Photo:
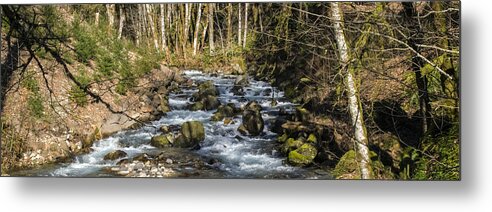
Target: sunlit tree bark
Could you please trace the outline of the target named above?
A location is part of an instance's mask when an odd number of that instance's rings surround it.
[[[354,73],[354,69],[350,67],[350,49],[345,37],[344,31],[343,16],[339,3],[335,2],[331,2],[331,16],[333,23],[340,61],[342,69],[346,69],[346,79],[349,102],[349,109],[354,129],[355,141],[356,139],[357,157],[360,165],[361,177],[363,179],[372,179],[373,177],[371,165],[371,161],[369,155],[368,142],[366,130],[363,117],[363,113],[361,103],[358,96],[359,94]]]

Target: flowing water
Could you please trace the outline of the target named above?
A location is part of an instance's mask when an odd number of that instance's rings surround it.
[[[25,173],[25,175],[51,176],[88,177],[103,177],[114,176],[108,169],[115,166],[117,161],[106,160],[102,159],[107,153],[117,150],[123,150],[128,154],[127,158],[130,159],[144,152],[150,155],[156,155],[162,152],[176,158],[176,160],[193,158],[207,165],[207,161],[214,160],[213,165],[199,166],[184,166],[176,168],[176,172],[192,170],[197,178],[289,178],[312,179],[325,179],[331,177],[327,172],[317,168],[300,168],[291,166],[285,163],[285,158],[277,151],[276,134],[269,130],[273,121],[277,116],[281,108],[288,112],[292,112],[295,105],[283,97],[284,94],[265,82],[249,79],[249,85],[244,88],[244,96],[236,96],[231,91],[234,85],[235,77],[225,75],[213,76],[197,71],[184,71],[185,77],[193,80],[195,84],[205,81],[212,80],[220,91],[219,100],[222,104],[233,103],[238,107],[243,106],[253,99],[263,106],[262,115],[265,122],[265,128],[261,136],[243,136],[236,130],[241,122],[241,116],[236,116],[233,120],[232,124],[226,125],[221,121],[215,122],[209,120],[215,111],[191,111],[186,108],[191,103],[190,99],[192,94],[198,91],[196,87],[182,88],[180,92],[169,94],[169,104],[172,110],[158,120],[147,124],[139,129],[123,131],[105,139],[95,142],[90,153],[76,157],[75,161],[69,164],[61,164],[36,170],[35,173]],[[159,149],[149,145],[151,137],[159,133],[157,129],[162,125],[179,125],[184,122],[193,120],[201,121],[204,125],[206,137],[204,141],[200,143],[201,148],[196,150],[171,148]],[[272,92],[278,102],[277,106],[271,107]]]

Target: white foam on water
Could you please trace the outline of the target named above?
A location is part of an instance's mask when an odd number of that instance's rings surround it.
[[[265,177],[277,174],[290,174],[298,172],[298,168],[283,164],[284,157],[279,157],[274,147],[276,134],[270,131],[266,122],[263,134],[255,137],[240,135],[237,131],[242,119],[240,115],[235,117],[232,124],[224,125],[222,121],[215,122],[209,121],[215,111],[189,111],[185,107],[192,102],[188,100],[197,89],[182,89],[182,93],[169,95],[169,105],[174,109],[161,118],[139,129],[121,132],[107,138],[94,143],[92,152],[77,157],[75,162],[55,170],[51,173],[56,176],[85,176],[96,173],[105,167],[113,167],[117,160],[107,161],[103,159],[107,153],[117,150],[125,151],[130,159],[138,154],[158,150],[149,144],[151,137],[159,132],[157,130],[160,125],[180,125],[187,121],[200,121],[205,125],[206,139],[201,144],[201,148],[195,152],[207,158],[217,158],[220,162],[219,168],[225,172],[225,177]],[[281,98],[284,94],[267,83],[250,79],[250,84],[245,87],[245,96],[234,96],[230,91],[236,78],[222,76],[212,77],[195,70],[184,71],[185,76],[197,82],[212,80],[218,86],[220,93],[219,100],[223,103],[232,103],[240,107],[253,100],[258,101],[263,108],[262,117],[267,122],[276,118],[267,112],[283,107],[288,108],[296,105],[286,101],[279,101],[275,107],[271,107],[271,96],[265,96],[266,89],[270,89],[276,98]]]

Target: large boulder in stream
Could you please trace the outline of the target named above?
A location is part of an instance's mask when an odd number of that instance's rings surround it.
[[[212,110],[217,109],[217,108],[220,104],[220,103],[217,97],[219,95],[219,91],[212,81],[208,81],[199,85],[199,91],[193,94],[192,99],[196,102],[189,106],[189,109],[194,111],[199,110]]]
[[[199,91],[193,94],[192,96],[195,101],[199,101],[207,97],[208,96],[217,96],[219,95],[219,91],[217,87],[213,84],[213,81],[206,81],[198,86]]]
[[[101,127],[101,133],[102,137],[106,137],[111,135],[117,132],[127,129],[135,128],[135,127],[139,126],[139,123],[131,119],[127,116],[123,114],[119,114],[115,113],[108,117]]]
[[[242,123],[238,128],[238,130],[241,134],[246,135],[256,136],[260,135],[263,131],[264,127],[264,121],[261,115],[261,112],[257,110],[250,110],[248,109],[243,112]]]
[[[291,165],[298,166],[306,166],[312,163],[318,152],[316,148],[313,145],[309,144],[304,144],[295,150],[290,152],[288,155],[288,161]]]
[[[114,160],[128,156],[127,155],[127,153],[121,150],[118,150],[111,152],[105,155],[103,159],[106,160]]]
[[[184,123],[183,123],[181,127],[181,134],[177,136],[173,144],[173,146],[177,147],[186,148],[198,146],[200,142],[204,140],[205,138],[205,131],[204,127],[202,123],[198,121],[189,121]]]
[[[171,147],[172,145],[172,134],[170,137],[167,133],[166,135],[158,135],[151,138],[151,145],[160,148]]]
[[[235,116],[240,110],[238,108],[237,109],[233,103],[230,103],[226,105],[220,105],[217,109],[217,110],[211,118],[212,121],[220,121],[224,119],[224,118],[231,117]]]

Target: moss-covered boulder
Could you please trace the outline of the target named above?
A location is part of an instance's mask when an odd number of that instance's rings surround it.
[[[194,147],[198,145],[199,143],[205,139],[205,132],[204,127],[202,123],[198,121],[190,121],[182,124],[181,129],[181,134],[177,136],[173,144],[176,147],[186,148],[190,147]]]
[[[354,150],[350,150],[343,155],[340,159],[332,173],[337,179],[361,179],[361,175],[360,168],[356,153]],[[371,165],[373,174],[375,179],[393,179],[394,177],[392,173],[390,167],[385,167],[382,162],[378,159],[378,155],[374,152],[370,150]]]
[[[280,143],[285,143],[289,137],[288,136],[288,135],[284,133],[285,134],[283,134],[277,138],[277,142]]]
[[[199,85],[198,89],[200,90],[192,95],[194,96],[192,96],[195,101],[200,101],[208,96],[215,96],[219,95],[219,91],[212,81],[207,81]]]
[[[233,104],[229,104],[225,105],[220,105],[217,109],[217,110],[211,118],[212,121],[220,121],[227,117],[232,117],[236,115],[237,111]]]
[[[281,152],[285,154],[287,154],[291,151],[295,150],[302,146],[304,143],[303,141],[292,138],[288,138],[285,143],[281,146]]]
[[[290,152],[288,156],[288,160],[289,164],[296,166],[306,166],[311,164],[316,156],[318,152],[316,148],[313,145],[309,144],[303,144],[302,146],[295,150]]]
[[[257,102],[255,101],[251,101],[249,102],[244,106],[244,110],[260,111],[263,109],[261,105]]]
[[[256,136],[260,135],[263,131],[264,127],[264,121],[261,115],[260,111],[246,110],[243,112],[242,123],[238,129],[239,132],[244,135],[249,135]]]
[[[218,108],[220,104],[220,103],[217,97],[215,96],[209,95],[207,96],[201,100],[201,102],[203,105],[203,109],[208,110],[213,110]]]
[[[158,135],[151,138],[151,145],[155,147],[161,148],[170,147],[172,146],[172,143],[168,136],[164,135]]]
[[[332,173],[338,179],[360,179],[361,177],[360,169],[358,163],[356,159],[356,152],[353,150],[349,150],[351,151],[346,152],[340,159]]]
[[[189,111],[190,110],[193,111],[203,110],[204,108],[204,106],[202,102],[196,102],[188,106]]]
[[[169,104],[168,99],[166,96],[162,96],[164,97],[161,97],[161,99],[159,107],[159,111],[163,113],[166,113],[171,111]]]
[[[103,159],[106,160],[114,160],[128,156],[127,155],[127,153],[121,150],[118,150],[111,152],[105,155]]]

